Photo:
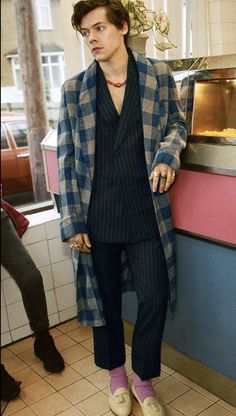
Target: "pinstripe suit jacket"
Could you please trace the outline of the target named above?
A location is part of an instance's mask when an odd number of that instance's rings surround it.
[[[63,241],[77,233],[87,232],[86,226],[88,210],[94,174],[95,162],[96,87],[96,62],[94,61],[87,70],[66,81],[62,88],[62,95],[58,127],[58,145],[57,149],[59,173],[61,224],[61,236]],[[133,52],[138,67],[143,127],[145,155],[148,173],[152,170],[157,163],[166,163],[178,172],[180,164],[180,152],[185,147],[186,139],[185,120],[180,108],[180,104],[173,77],[167,65],[163,62],[147,59]],[[73,256],[77,286],[78,319],[80,324],[86,326],[100,326],[105,324],[102,305],[92,261],[92,256],[74,251]],[[172,312],[175,307],[175,264],[174,239],[168,195],[165,193],[152,196],[156,215],[167,263],[169,279],[169,305]],[[132,280],[124,256],[123,261],[123,291],[133,290]]]

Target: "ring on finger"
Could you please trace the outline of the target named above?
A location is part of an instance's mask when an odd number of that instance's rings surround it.
[[[168,176],[164,176],[164,175],[160,177],[161,181],[166,181],[167,177]]]
[[[74,243],[74,247],[79,249],[80,251],[82,249],[84,244],[80,242],[79,242],[75,244]]]
[[[176,173],[174,172],[172,172],[172,177],[175,177],[176,175]]]
[[[156,172],[155,171],[153,175],[156,177],[158,177],[160,175]]]

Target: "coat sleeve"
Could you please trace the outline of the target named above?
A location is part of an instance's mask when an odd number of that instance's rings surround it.
[[[61,237],[63,241],[78,233],[83,233],[87,232],[83,217],[81,204],[80,191],[76,175],[75,162],[75,150],[73,138],[73,131],[74,125],[72,128],[73,117],[69,117],[69,113],[68,108],[72,109],[75,104],[73,97],[73,91],[65,91],[65,83],[62,89],[62,95],[60,108],[59,112],[57,153],[59,178],[59,198],[61,221]]]
[[[180,152],[185,148],[187,136],[185,117],[181,107],[180,101],[174,78],[167,64],[163,63],[160,66],[158,77],[158,81],[160,96],[160,101],[164,106],[164,112],[167,119],[164,133],[152,165],[152,169],[159,163],[166,163],[178,173],[180,166]]]

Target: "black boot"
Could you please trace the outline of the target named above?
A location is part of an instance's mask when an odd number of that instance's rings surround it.
[[[55,373],[55,372],[59,372],[63,370],[65,366],[64,361],[61,355],[58,351],[55,345],[52,337],[48,331],[42,331],[41,333],[37,333],[34,344],[34,350],[35,354],[43,363],[44,367],[47,371]]]
[[[12,376],[6,371],[4,366],[1,363],[1,400],[8,401],[15,399],[19,394],[20,392],[20,385],[19,387],[20,382],[16,382]]]

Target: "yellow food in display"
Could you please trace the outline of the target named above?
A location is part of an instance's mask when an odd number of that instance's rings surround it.
[[[198,133],[199,135],[210,136],[230,137],[236,137],[236,129],[232,128],[227,128],[221,131],[208,131],[208,130],[201,132]]]

